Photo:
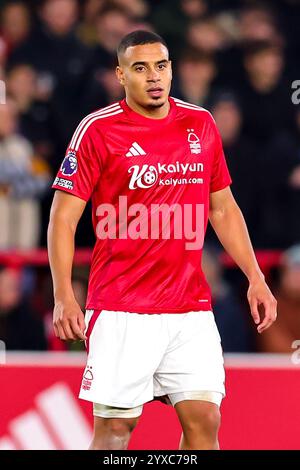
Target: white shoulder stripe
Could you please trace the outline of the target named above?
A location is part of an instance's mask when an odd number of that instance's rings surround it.
[[[198,111],[207,111],[204,108],[191,106],[180,103],[175,104],[179,107],[183,107],[188,109],[192,109]]]
[[[103,108],[99,109],[99,111],[104,111],[112,108],[118,105],[119,106],[120,106],[119,102],[116,102]]]
[[[215,120],[211,112],[206,109],[202,107],[194,106],[196,105],[191,106],[184,102],[178,102],[175,104],[179,107],[185,108],[188,109],[192,109],[198,111],[203,111],[209,114],[213,120],[214,122]]]
[[[205,110],[205,108],[203,108],[200,106],[196,105],[192,103],[186,102],[177,98],[173,98],[176,104],[177,105],[182,104],[195,108]]]
[[[77,139],[82,129],[88,121],[90,119],[97,115],[99,115],[106,114],[115,110],[121,109],[121,107],[119,104],[115,104],[108,107],[94,112],[85,117],[79,124],[76,129],[73,135],[70,145],[71,148],[74,148]]]
[[[173,99],[174,101],[179,102],[184,104],[188,104],[192,106],[196,106],[200,107],[199,106],[193,103],[187,102],[178,98],[174,97]]]
[[[82,130],[76,142],[74,150],[77,151],[80,145],[82,139],[85,133],[91,124],[97,120],[106,118],[110,116],[116,115],[122,113],[123,113],[123,109],[118,109],[113,112],[100,115],[98,115],[88,121],[85,126]]]

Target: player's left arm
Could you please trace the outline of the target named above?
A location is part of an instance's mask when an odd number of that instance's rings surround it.
[[[209,220],[220,241],[224,248],[237,264],[247,277],[249,282],[249,286],[247,296],[254,322],[258,325],[257,329],[259,333],[269,328],[276,319],[277,313],[277,302],[265,281],[264,276],[260,269],[253,250],[248,231],[243,215],[232,194],[230,187],[229,187],[210,193],[210,203]],[[258,308],[262,304],[264,308],[264,318],[261,319]]]

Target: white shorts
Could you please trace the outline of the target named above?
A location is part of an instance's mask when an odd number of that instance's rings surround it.
[[[117,311],[99,310],[101,311],[86,310],[86,323],[88,358],[82,381],[79,397],[94,403],[94,415],[106,417],[140,416],[142,412],[142,405],[157,397],[168,396],[172,405],[183,399],[201,399],[219,404],[225,394],[224,381],[225,377],[223,356],[220,337],[212,311],[191,311],[186,313],[146,314]]]

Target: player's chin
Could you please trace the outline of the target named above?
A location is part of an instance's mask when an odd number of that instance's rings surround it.
[[[155,107],[159,107],[163,106],[166,102],[167,101],[167,97],[163,96],[158,96],[160,97],[149,97],[147,101],[149,106]]]

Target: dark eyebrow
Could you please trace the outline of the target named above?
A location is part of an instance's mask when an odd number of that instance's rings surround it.
[[[139,62],[135,62],[130,66],[133,67],[137,65],[147,65],[148,63],[144,61],[137,61]],[[164,60],[161,60],[155,63],[157,64],[168,63],[168,60],[166,59],[162,59]]]

